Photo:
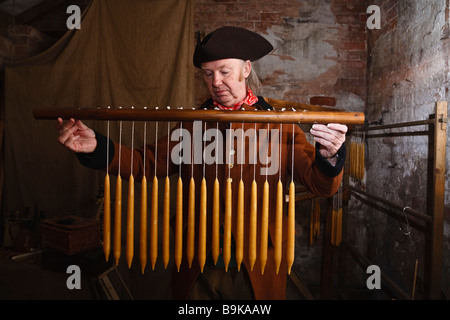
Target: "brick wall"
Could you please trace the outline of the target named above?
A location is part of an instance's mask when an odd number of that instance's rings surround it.
[[[0,36],[0,70],[3,70],[5,62],[8,62],[20,60],[30,57],[43,51],[52,45],[55,41],[39,31],[32,27],[27,25],[17,25],[8,27],[7,37]]]
[[[367,6],[356,0],[309,1],[275,0],[244,0],[197,0],[195,8],[195,29],[206,34],[219,27],[225,25],[245,27],[266,37],[275,47],[274,52],[254,64],[255,69],[258,73],[263,86],[261,94],[275,98],[321,105],[329,105],[348,110],[364,111],[367,87],[366,85],[367,35],[365,26]],[[196,94],[196,100],[199,104],[205,98],[205,91],[200,89]],[[201,75],[197,74],[196,80],[201,88]]]

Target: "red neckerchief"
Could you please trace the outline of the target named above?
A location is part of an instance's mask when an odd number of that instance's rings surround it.
[[[239,103],[238,103],[231,107],[226,107],[213,100],[214,105],[220,109],[223,110],[239,110],[244,103],[248,105],[248,106],[252,106],[254,104],[258,101],[258,99],[248,87],[247,91],[247,95],[245,99]]]

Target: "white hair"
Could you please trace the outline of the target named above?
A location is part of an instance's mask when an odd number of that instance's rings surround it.
[[[254,95],[258,95],[259,90],[261,86],[261,84],[258,76],[254,70],[253,66],[252,65],[250,61],[251,70],[249,75],[246,80],[246,86],[252,91]]]

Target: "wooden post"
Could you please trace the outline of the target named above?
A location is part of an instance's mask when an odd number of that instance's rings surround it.
[[[326,199],[327,201],[327,212],[324,229],[323,244],[323,256],[322,269],[321,290],[320,299],[325,300],[329,300],[333,299],[334,291],[334,254],[335,250],[331,242],[332,216],[333,204],[332,197]]]
[[[430,270],[430,276],[429,299],[441,299],[442,268],[443,246],[443,232],[444,210],[445,182],[446,150],[447,128],[447,101],[442,102],[437,102],[434,127],[434,146],[433,151],[434,155],[433,172],[432,216],[431,235]]]

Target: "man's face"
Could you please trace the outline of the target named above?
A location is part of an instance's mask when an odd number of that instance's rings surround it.
[[[224,59],[210,62],[205,62],[202,64],[202,68],[206,85],[212,98],[219,103],[226,107],[231,107],[245,99],[247,94],[246,85],[246,79],[249,75],[251,70],[251,65],[250,61],[245,61],[237,59]]]

